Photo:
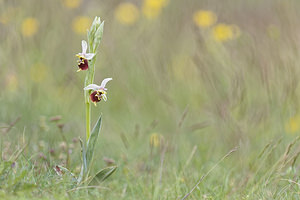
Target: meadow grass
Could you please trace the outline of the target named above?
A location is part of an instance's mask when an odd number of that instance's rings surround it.
[[[0,70],[0,149],[1,153],[0,174],[0,199],[181,199],[189,193],[188,199],[300,199],[299,164],[300,145],[298,136],[300,129],[299,96],[299,15],[300,3],[296,0],[285,1],[275,0],[199,1],[161,0],[160,7],[156,7],[149,1],[126,1],[125,7],[122,1],[37,1],[0,0],[0,58],[2,66]],[[107,102],[102,102],[92,110],[92,119],[97,119],[102,112],[103,126],[96,148],[92,174],[105,166],[118,165],[117,171],[103,183],[94,183],[90,186],[74,187],[71,176],[58,176],[54,169],[56,165],[67,167],[77,175],[80,171],[80,145],[77,137],[85,137],[83,85],[84,73],[75,73],[77,69],[75,54],[81,50],[80,41],[86,37],[86,31],[95,15],[105,21],[104,36],[97,55],[95,83],[99,84],[104,77],[112,77]],[[200,19],[203,15],[210,19],[204,22]]]

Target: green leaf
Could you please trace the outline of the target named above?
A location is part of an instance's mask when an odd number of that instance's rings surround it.
[[[22,188],[22,190],[29,190],[37,187],[37,185],[32,183],[23,183]]]
[[[79,185],[84,179],[84,177],[87,173],[87,166],[86,151],[82,140],[79,138],[80,143],[81,147],[82,158],[82,162],[81,171],[78,177],[77,182]]]
[[[112,166],[102,169],[97,173],[96,174],[91,180],[89,183],[89,184],[94,182],[98,182],[98,183],[102,182],[115,172],[117,168],[117,166]]]
[[[86,150],[82,140],[80,138],[79,140],[81,145],[82,159],[83,169],[86,169],[87,171],[87,165]]]
[[[90,166],[91,162],[92,162],[94,150],[97,139],[100,133],[101,126],[102,116],[100,116],[97,122],[92,131],[89,139],[88,140],[86,148],[86,157],[87,167],[89,170]]]
[[[23,179],[24,179],[24,178],[28,173],[28,171],[27,170],[23,170],[17,177],[15,177],[13,185],[14,183],[14,185],[18,183]]]
[[[0,174],[1,176],[4,172],[5,174],[6,169],[10,167],[12,167],[10,166],[14,163],[11,161],[2,161],[0,164]]]

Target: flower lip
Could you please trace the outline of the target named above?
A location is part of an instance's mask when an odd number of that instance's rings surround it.
[[[78,60],[78,63],[79,71],[83,70],[87,70],[88,68],[88,60],[83,58],[80,58],[80,60]]]
[[[101,101],[101,94],[100,97],[98,91],[94,91],[94,92],[90,94],[90,98],[92,102],[97,102]]]

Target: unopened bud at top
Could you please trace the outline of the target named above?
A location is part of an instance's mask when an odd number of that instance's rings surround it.
[[[88,39],[91,34],[91,36],[94,35],[101,22],[100,19],[101,18],[96,16],[91,26],[89,31],[88,32]]]
[[[95,17],[95,18],[89,31],[88,32],[88,39],[90,46],[90,47],[94,48],[89,50],[92,52],[96,52],[96,50],[98,47],[101,41],[103,33],[103,30],[104,22],[101,23],[100,17]]]

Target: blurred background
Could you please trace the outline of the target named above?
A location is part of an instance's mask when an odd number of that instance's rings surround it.
[[[113,81],[108,83],[108,101],[99,103],[97,107],[93,107],[93,124],[99,115],[103,113],[103,127],[98,145],[99,153],[99,166],[104,165],[103,157],[107,157],[120,166],[119,174],[127,173],[125,169],[137,169],[134,178],[145,171],[150,174],[149,166],[159,164],[159,153],[156,161],[149,161],[149,154],[153,154],[155,148],[162,149],[167,145],[166,165],[177,171],[187,159],[194,147],[198,149],[189,169],[193,181],[197,176],[192,175],[209,161],[216,161],[231,148],[240,145],[240,149],[232,161],[242,168],[246,160],[257,154],[270,141],[280,138],[284,141],[289,141],[299,134],[300,128],[299,97],[300,92],[299,83],[300,72],[299,53],[300,1],[294,0],[285,1],[279,0],[186,0],[105,0],[101,1],[83,0],[53,0],[49,1],[33,0],[28,1],[0,0],[0,125],[2,149],[29,142],[31,147],[26,151],[39,155],[41,151],[46,158],[50,157],[50,151],[58,151],[66,143],[74,143],[73,151],[79,153],[79,144],[75,142],[78,137],[85,138],[83,85],[85,72],[76,73],[77,67],[75,54],[81,52],[81,40],[86,39],[86,32],[95,16],[99,16],[105,21],[104,36],[97,55],[95,81],[98,85],[105,77],[112,77]],[[78,157],[72,156],[71,162],[74,169],[80,164]],[[55,162],[64,157],[58,153]]]

